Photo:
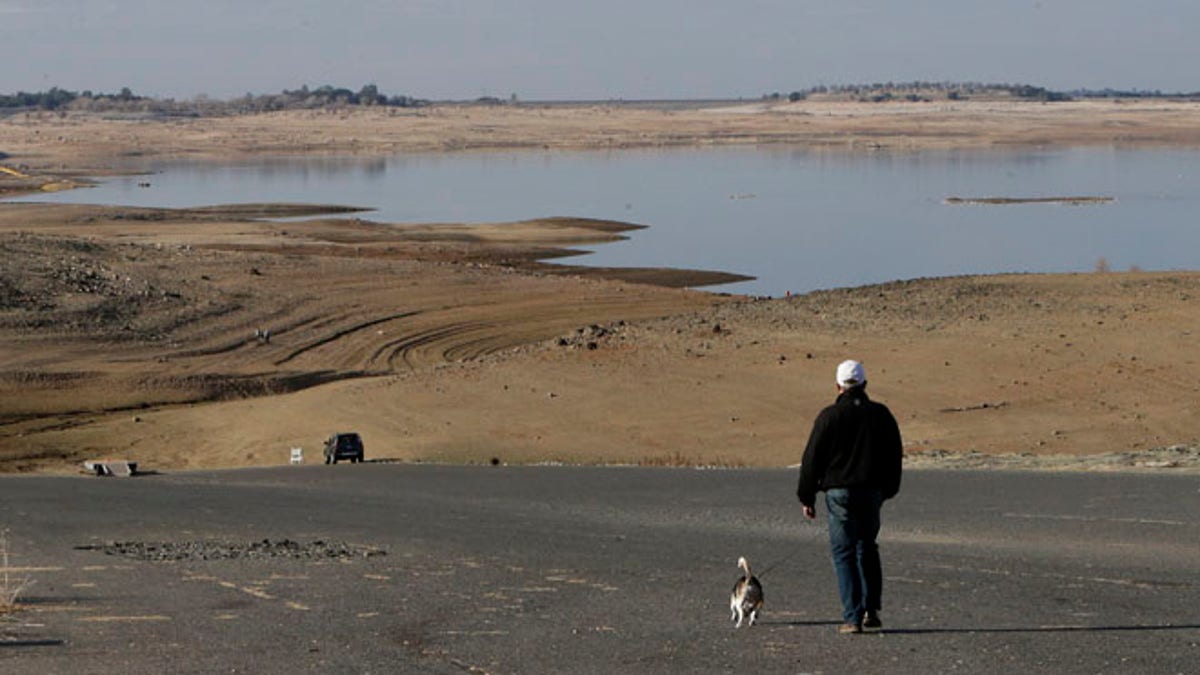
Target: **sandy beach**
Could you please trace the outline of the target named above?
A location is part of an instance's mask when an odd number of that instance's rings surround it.
[[[564,248],[620,238],[627,224],[579,219],[437,225],[330,219],[333,208],[266,205],[180,210],[0,203],[0,471],[72,472],[85,458],[122,457],[154,470],[283,464],[301,446],[308,462],[318,461],[321,441],[334,431],[360,431],[370,459],[395,461],[619,463],[658,465],[785,466],[798,461],[812,418],[834,396],[833,367],[848,356],[867,364],[872,393],[897,413],[912,464],[1097,469],[1196,470],[1200,463],[1194,335],[1200,273],[1116,272],[923,279],[774,299],[718,295],[685,288],[728,279],[717,273],[684,270],[584,269],[545,263]],[[726,144],[787,144],[832,152],[1075,145],[1200,147],[1200,104],[1168,102],[1001,103],[748,103],[705,109],[622,106],[440,106],[410,110],[312,111],[201,119],[121,119],[31,112],[0,120],[0,195],[54,189],[123,169],[128,159],[185,158],[222,161],[269,155],[374,154],[515,148],[608,149]],[[284,214],[310,218],[286,224],[263,219]]]

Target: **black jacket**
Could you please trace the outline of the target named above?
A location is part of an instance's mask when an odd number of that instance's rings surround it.
[[[885,500],[894,497],[898,492],[901,478],[902,444],[897,422],[887,407],[868,398],[864,387],[856,387],[840,394],[835,403],[823,409],[816,419],[803,456],[797,493],[800,502],[808,507],[814,505],[817,491],[838,487],[867,486],[878,488]]]

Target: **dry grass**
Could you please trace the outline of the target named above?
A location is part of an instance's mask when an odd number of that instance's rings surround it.
[[[20,609],[19,598],[34,582],[26,577],[18,577],[13,575],[13,569],[10,564],[8,530],[0,530],[0,616]]]
[[[686,455],[677,450],[665,455],[645,456],[635,461],[636,465],[642,467],[700,468],[745,468],[745,462],[735,458],[718,457],[714,459],[706,459]]]

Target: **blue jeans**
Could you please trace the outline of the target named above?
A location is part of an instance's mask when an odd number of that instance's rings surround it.
[[[880,528],[880,512],[882,497],[879,490],[865,487],[827,489],[825,500],[828,512],[828,527],[832,557],[838,580],[839,593],[843,604],[843,620],[847,623],[861,624],[866,611],[878,611],[881,607],[882,573],[876,538]]]

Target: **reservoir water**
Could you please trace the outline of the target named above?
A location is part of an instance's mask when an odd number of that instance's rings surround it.
[[[384,158],[304,158],[235,164],[177,163],[143,167],[156,175],[108,179],[98,188],[37,196],[28,200],[174,207],[245,202],[300,202],[345,204],[374,208],[365,218],[396,223],[509,221],[549,216],[576,216],[626,221],[650,226],[630,234],[631,240],[593,247],[590,254],[569,259],[575,265],[658,266],[723,270],[755,276],[756,280],[710,290],[770,295],[917,277],[1000,272],[1083,272],[1098,268],[1162,270],[1200,268],[1200,151],[1088,149],[853,154],[769,147],[597,152],[490,152],[392,156]],[[1113,202],[1073,206],[1064,204],[962,205],[944,203],[947,197],[1055,197],[1060,196],[1112,196]]]

